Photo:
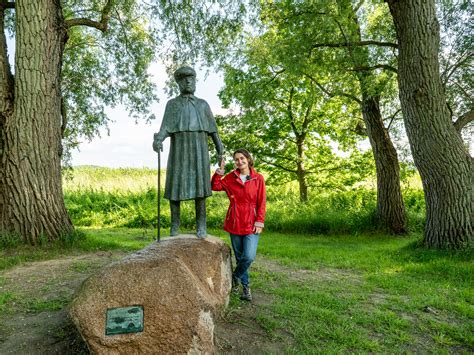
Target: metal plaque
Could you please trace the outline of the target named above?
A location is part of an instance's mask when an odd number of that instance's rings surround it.
[[[121,334],[142,332],[144,328],[143,321],[143,306],[131,306],[129,307],[124,307],[107,309],[106,314],[106,335],[112,335]]]

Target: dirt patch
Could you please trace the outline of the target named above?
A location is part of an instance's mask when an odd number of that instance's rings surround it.
[[[359,284],[363,282],[362,276],[350,270],[334,268],[330,268],[321,266],[316,270],[296,269],[279,263],[273,260],[263,258],[259,256],[259,259],[256,264],[257,268],[264,271],[283,274],[292,281],[299,281],[305,283],[309,281],[315,280],[340,283],[340,282],[344,283],[349,280],[351,284]]]
[[[217,354],[257,354],[268,353],[274,354],[281,353],[293,340],[291,336],[280,330],[268,332],[262,324],[262,320],[266,317],[271,317],[271,312],[269,307],[274,301],[273,297],[260,291],[253,291],[253,300],[251,303],[237,300],[239,295],[232,295],[233,301],[238,303],[237,307],[233,307],[225,314],[223,318],[217,321],[215,332],[215,350]]]
[[[0,290],[0,295],[9,295],[0,314],[0,354],[75,354],[88,353],[87,348],[68,317],[66,308],[74,293],[84,280],[96,270],[109,263],[122,257],[124,253],[107,253],[101,252],[39,262],[31,262],[0,273],[3,280]]]

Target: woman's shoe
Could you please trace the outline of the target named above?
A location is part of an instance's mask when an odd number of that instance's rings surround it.
[[[248,301],[252,301],[252,297],[250,289],[248,286],[243,286],[243,289],[242,294],[240,298],[242,300]]]
[[[236,277],[232,276],[232,290],[231,288],[232,293],[237,294],[241,293],[240,292],[240,283],[238,279]]]

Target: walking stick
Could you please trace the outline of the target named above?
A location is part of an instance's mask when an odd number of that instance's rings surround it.
[[[158,174],[157,181],[158,185],[157,202],[157,238],[156,240],[159,244],[160,240],[160,229],[161,222],[160,224],[161,216],[161,207],[160,203],[161,197],[161,181],[160,183],[161,167],[160,153],[159,149],[157,153],[158,155]]]

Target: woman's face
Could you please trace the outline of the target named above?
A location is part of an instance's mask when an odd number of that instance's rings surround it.
[[[240,171],[245,170],[249,168],[248,163],[248,159],[241,153],[236,153],[234,156],[234,161],[236,168],[238,168]]]

